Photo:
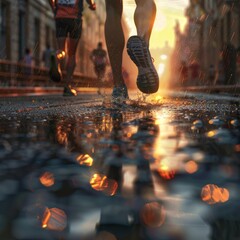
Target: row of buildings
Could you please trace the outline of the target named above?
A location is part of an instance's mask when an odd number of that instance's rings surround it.
[[[0,0],[0,60],[3,61],[19,62],[23,58],[26,47],[27,48],[31,49],[35,60],[35,66],[43,67],[42,58],[42,54],[46,47],[47,43],[49,43],[53,49],[56,49],[55,30],[55,24],[52,11],[47,0]],[[97,45],[100,40],[104,42],[104,32],[105,10],[104,0],[96,0],[97,7],[97,11],[90,11],[86,5],[83,15],[83,30],[81,39],[79,45],[76,71],[86,75],[91,76],[94,74],[91,62],[89,60],[89,54]]]
[[[218,71],[220,67],[220,63],[223,57],[227,56],[230,62],[227,72],[230,68],[230,72],[229,74],[230,78],[226,80],[225,84],[234,84],[238,82],[240,77],[238,71],[239,59],[237,55],[240,49],[240,0],[190,0],[188,8],[186,10],[186,16],[188,19],[188,23],[183,34],[179,29],[179,25],[176,23],[175,35],[176,33],[176,45],[174,55],[178,57],[178,63],[174,64],[180,66],[182,61],[188,65],[194,62],[199,64],[201,72],[201,76],[203,79],[208,77],[209,66],[213,66]],[[230,51],[225,53],[224,50],[227,45]]]

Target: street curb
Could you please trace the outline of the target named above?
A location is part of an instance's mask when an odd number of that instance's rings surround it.
[[[52,94],[61,95],[63,92],[63,87],[0,87],[0,97],[15,96],[19,96],[19,95],[23,96],[40,95]],[[80,92],[82,92],[95,93],[97,90],[97,88],[90,88],[84,87],[82,88],[77,88],[76,90]]]
[[[20,87],[0,87],[0,97],[15,96],[31,96],[52,94],[53,95],[61,95],[63,92],[63,87],[26,87],[22,86]],[[224,86],[226,85],[206,86],[190,86],[182,87],[171,89],[172,91],[189,92],[201,93],[216,94],[220,93],[222,94],[226,93],[236,95],[240,95],[240,85],[238,84],[239,85]],[[99,88],[89,87],[81,87],[79,88],[75,88],[79,93],[83,92],[88,93],[96,93],[98,89]],[[108,88],[105,89],[108,91]]]
[[[176,89],[176,90],[185,91],[194,92],[215,93],[225,93],[236,94],[240,94],[240,86],[239,84],[237,85],[232,85],[228,86],[224,85],[206,86],[197,86],[181,87]]]

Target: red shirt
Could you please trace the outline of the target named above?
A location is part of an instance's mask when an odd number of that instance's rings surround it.
[[[56,0],[56,13],[55,18],[75,18],[73,19],[79,18],[82,16],[83,6],[83,0]]]

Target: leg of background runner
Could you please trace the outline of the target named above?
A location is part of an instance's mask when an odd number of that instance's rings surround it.
[[[69,38],[68,41],[68,56],[66,66],[66,83],[69,84],[72,79],[73,74],[75,69],[76,63],[76,51],[79,40],[80,39],[75,39]]]

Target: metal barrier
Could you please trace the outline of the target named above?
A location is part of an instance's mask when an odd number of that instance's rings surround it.
[[[0,60],[0,86],[5,87],[17,87],[19,86],[24,87],[24,86],[54,87],[54,86],[59,87],[63,86],[64,82],[56,83],[52,82],[49,77],[48,68],[38,67],[34,66],[30,67],[27,65],[20,63],[15,63],[11,61],[7,60]],[[79,73],[74,73],[72,84],[79,87],[96,87],[100,84],[97,82],[97,78],[86,76]],[[113,83],[107,82],[103,82],[101,85],[105,87],[111,87]],[[65,73],[63,73],[64,78]]]

